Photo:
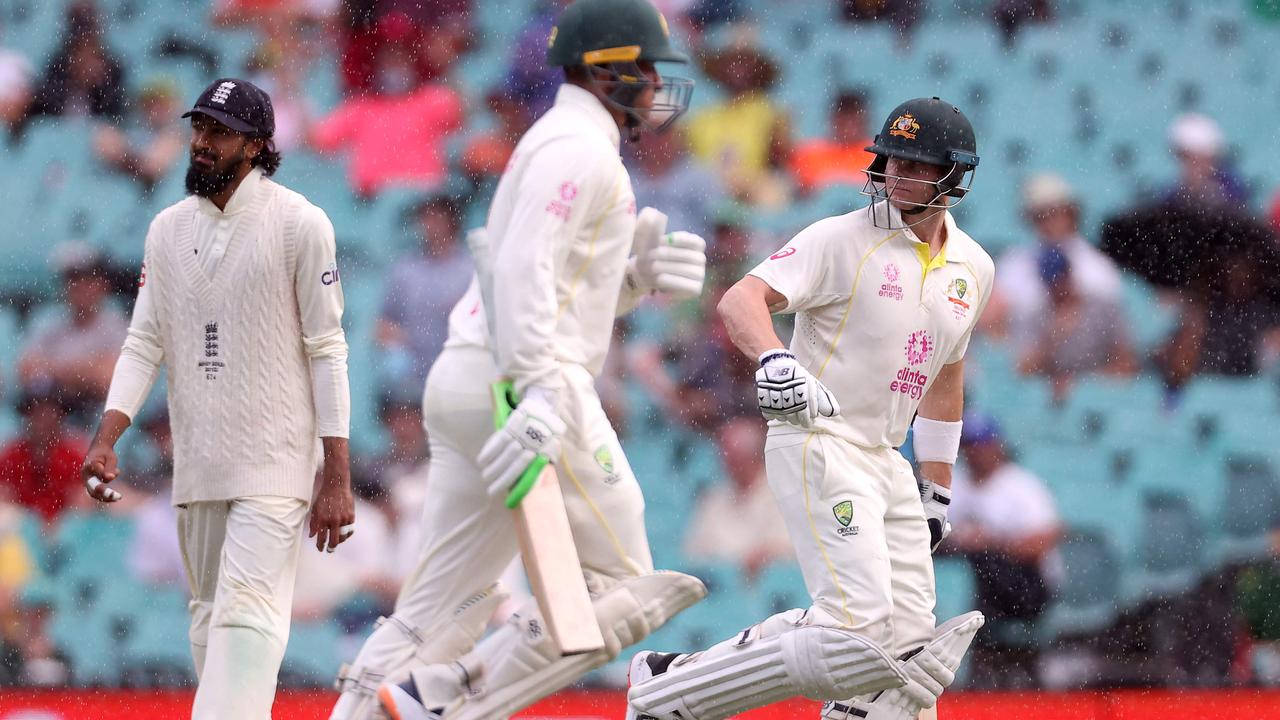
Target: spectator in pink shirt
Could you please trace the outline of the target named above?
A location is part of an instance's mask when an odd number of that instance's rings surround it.
[[[403,186],[430,189],[437,187],[446,175],[445,139],[464,124],[463,100],[454,90],[443,84],[422,84],[415,59],[403,46],[387,46],[380,51],[374,80],[376,93],[349,98],[313,128],[311,140],[314,147],[322,152],[348,151],[350,182],[359,195],[370,196],[389,186]]]

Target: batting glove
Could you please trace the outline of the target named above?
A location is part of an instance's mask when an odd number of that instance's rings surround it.
[[[781,420],[807,429],[819,417],[833,417],[839,414],[840,408],[833,394],[816,378],[797,362],[794,355],[787,351],[777,349],[763,353],[760,359],[761,366],[756,375],[759,408],[765,418],[771,420]]]
[[[523,473],[540,454],[553,464],[559,460],[562,437],[566,430],[565,424],[548,401],[540,393],[530,392],[511,413],[504,427],[498,430],[487,440],[478,457],[482,476],[491,495],[504,498]]]
[[[701,294],[706,272],[705,240],[696,234],[682,231],[666,232],[667,216],[654,208],[646,207],[638,215],[633,245],[634,255],[629,262],[627,280],[632,286],[645,291],[657,290],[678,299],[692,298]]]
[[[930,534],[930,546],[931,552],[936,551],[940,544],[950,533],[952,528],[947,518],[951,497],[951,490],[930,480],[918,480],[918,486]]]

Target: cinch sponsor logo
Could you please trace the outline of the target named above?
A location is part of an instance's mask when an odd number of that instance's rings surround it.
[[[321,281],[323,285],[327,286],[335,284],[340,282],[340,275],[336,265],[331,265],[329,269],[323,272],[321,276]]]

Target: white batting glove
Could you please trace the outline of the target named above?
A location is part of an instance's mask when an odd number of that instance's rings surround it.
[[[936,551],[942,542],[951,532],[951,525],[947,519],[948,512],[951,501],[951,492],[949,488],[935,483],[931,480],[918,480],[918,485],[930,534],[930,552]]]
[[[511,413],[504,427],[496,432],[487,440],[478,457],[482,475],[490,495],[504,497],[538,455],[545,456],[551,464],[557,462],[560,456],[561,438],[566,430],[566,425],[542,393],[531,390]]]
[[[705,240],[696,234],[684,231],[666,232],[667,216],[654,208],[646,207],[638,214],[633,246],[634,255],[628,265],[627,282],[644,291],[657,290],[680,300],[701,295],[706,271]]]
[[[786,350],[777,349],[764,352],[760,357],[761,367],[756,373],[759,408],[766,419],[784,421],[807,429],[819,417],[833,417],[839,414],[840,408],[833,394],[816,378],[797,362],[794,355]]]

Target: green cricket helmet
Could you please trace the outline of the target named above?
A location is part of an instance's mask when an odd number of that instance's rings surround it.
[[[562,12],[548,39],[548,64],[566,68],[580,66],[587,68],[591,81],[600,85],[607,103],[624,112],[628,118],[627,125],[634,133],[642,129],[660,132],[670,127],[687,108],[693,89],[693,81],[682,78],[662,76],[657,84],[641,71],[640,63],[688,63],[689,58],[671,44],[669,27],[664,17],[649,0],[576,0]],[[647,109],[635,106],[639,97],[647,88],[656,86],[652,107]]]
[[[934,199],[901,211],[905,215],[916,215],[930,208],[945,208],[949,206],[945,199],[953,196],[958,204],[969,192],[979,159],[976,150],[976,137],[971,123],[957,107],[938,98],[914,98],[901,104],[890,113],[881,131],[866,150],[876,156],[867,170],[868,179],[862,194],[872,197],[872,202],[887,200],[894,187],[903,182],[927,182],[935,187]],[[949,171],[935,183],[886,173],[889,157],[946,167]]]

